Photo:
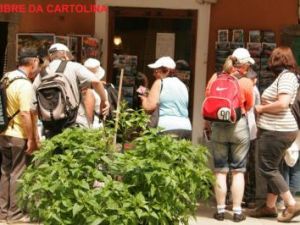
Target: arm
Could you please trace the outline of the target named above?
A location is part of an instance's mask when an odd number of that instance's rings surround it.
[[[278,100],[272,103],[268,104],[256,105],[255,108],[256,112],[260,114],[263,113],[277,114],[277,113],[282,111],[288,108],[291,100],[291,96],[288,94],[279,94],[278,99]]]
[[[91,89],[87,89],[82,91],[83,97],[83,102],[85,109],[86,114],[89,124],[92,124],[94,119],[95,100],[95,97],[92,90]]]
[[[100,112],[101,112],[103,116],[107,116],[109,112],[109,109],[110,105],[107,98],[102,82],[97,80],[93,80],[92,82],[92,86],[94,90],[98,93],[101,99],[100,108]]]
[[[21,119],[23,128],[27,137],[27,147],[25,151],[25,152],[30,155],[34,152],[33,151],[38,149],[38,143],[37,145],[36,134],[37,128],[32,118],[32,115],[30,111],[21,111],[20,114]]]
[[[251,80],[247,78],[245,78],[243,79],[245,84],[244,85],[244,93],[245,101],[244,106],[246,111],[248,111],[253,107],[254,103],[253,91],[254,89],[253,84]]]
[[[161,88],[161,80],[157,79],[153,84],[151,88],[148,96],[140,96],[142,103],[142,107],[147,111],[153,111],[156,109],[158,102],[159,104],[159,99]]]

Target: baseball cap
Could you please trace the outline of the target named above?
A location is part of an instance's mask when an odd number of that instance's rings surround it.
[[[19,61],[25,58],[39,58],[41,64],[43,61],[43,60],[35,48],[24,48],[19,52],[18,59]]]
[[[235,49],[232,55],[233,56],[238,60],[238,62],[242,64],[249,63],[252,65],[256,63],[255,62],[254,60],[250,55],[250,54],[248,50],[244,48],[239,48]]]
[[[97,78],[97,79],[101,80],[104,76],[105,75],[105,71],[100,65],[100,61],[96,59],[92,58],[88,58],[84,63],[84,66],[89,69],[97,69],[95,73],[95,74]]]
[[[60,43],[54,43],[56,44],[52,44],[49,49],[48,52],[49,54],[53,53],[57,51],[63,51],[70,52],[69,48],[65,45]]]
[[[148,67],[154,69],[158,68],[163,67],[171,69],[175,69],[176,68],[176,64],[172,58],[168,56],[163,56],[165,57],[162,57],[156,60],[155,63],[149,64],[148,63]]]

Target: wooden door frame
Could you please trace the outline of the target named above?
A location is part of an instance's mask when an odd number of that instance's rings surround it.
[[[192,121],[193,116],[194,96],[195,69],[196,61],[196,48],[197,36],[198,14],[198,10],[183,10],[173,9],[151,8],[127,7],[109,7],[108,35],[108,39],[107,68],[107,79],[110,83],[112,80],[112,75],[113,67],[112,69],[113,61],[113,38],[115,34],[115,25],[116,17],[125,17],[148,18],[176,19],[191,19],[192,25],[192,34],[191,53],[191,57],[189,61],[190,66],[191,70],[190,82],[189,91],[189,116]]]

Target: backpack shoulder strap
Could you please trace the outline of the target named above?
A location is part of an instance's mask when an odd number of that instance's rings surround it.
[[[63,73],[65,69],[68,62],[67,60],[63,60],[63,62],[62,60],[59,66],[56,71],[58,73]]]
[[[8,80],[8,82],[7,87],[15,81],[21,79],[23,79],[28,81],[30,80],[26,77],[22,76],[18,76],[16,77],[12,78],[14,79]]]

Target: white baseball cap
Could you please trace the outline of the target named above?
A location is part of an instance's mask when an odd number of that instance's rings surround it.
[[[104,77],[105,73],[105,71],[100,65],[100,61],[96,59],[92,58],[88,58],[84,63],[84,66],[89,69],[97,69],[95,73],[96,76],[98,80],[100,80]]]
[[[232,55],[233,56],[238,60],[238,62],[242,64],[249,63],[252,65],[255,64],[255,60],[251,57],[249,51],[247,49],[243,48],[238,48],[236,49],[235,49]]]
[[[149,64],[148,67],[153,69],[157,69],[158,68],[163,67],[171,69],[175,69],[176,68],[176,64],[172,58],[168,56],[163,56],[165,57],[162,57],[156,60],[155,63]]]
[[[69,48],[65,45],[60,43],[54,43],[56,44],[52,44],[49,49],[48,52],[49,54],[53,53],[57,51],[63,51],[70,52]]]

